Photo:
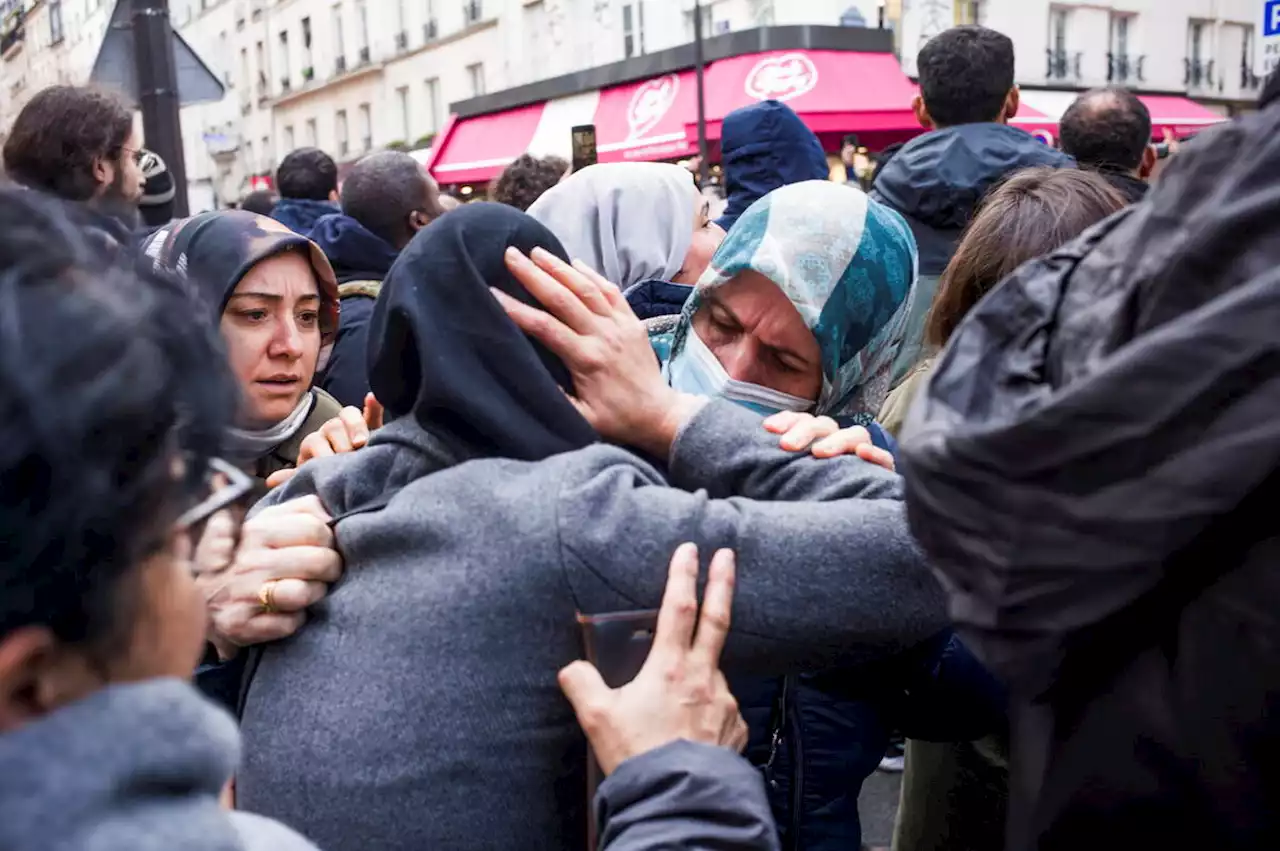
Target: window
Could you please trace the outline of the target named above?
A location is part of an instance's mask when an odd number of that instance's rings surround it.
[[[638,41],[633,22],[633,4],[627,4],[622,7],[622,25],[624,45],[624,58],[629,58],[643,52],[643,48],[638,46]]]
[[[290,79],[289,46],[287,30],[282,30],[279,35],[280,72],[281,76],[282,88],[289,89]]]
[[[257,164],[254,155],[254,149],[252,141],[246,141],[244,147],[244,152],[246,168],[250,173],[257,173]]]
[[[317,120],[313,118],[306,121],[306,140],[309,147],[319,147],[317,124]]]
[[[424,41],[429,42],[438,37],[438,26],[435,9],[435,5],[433,0],[426,0],[425,7],[426,16],[424,26]]]
[[[248,48],[241,48],[240,53],[240,70],[241,78],[245,86],[246,94],[241,97],[248,98],[247,92],[251,85],[251,79],[248,52]]]
[[[709,37],[712,33],[712,10],[710,6],[705,5],[701,7],[701,26],[703,37]],[[685,28],[688,40],[692,41],[696,38],[695,25],[695,20],[693,11],[684,11]]]
[[[369,103],[359,105],[358,110],[359,124],[361,136],[361,151],[369,151],[372,147],[371,109]]]
[[[1051,43],[1054,52],[1060,56],[1065,56],[1067,45],[1067,32],[1069,17],[1069,12],[1065,9],[1058,8],[1052,10],[1050,22],[1051,32]]]
[[[255,54],[256,64],[258,71],[258,84],[259,94],[265,94],[267,76],[264,46],[263,41],[257,41],[255,47]]]
[[[262,172],[265,173],[272,171],[272,156],[270,148],[270,142],[269,137],[264,136],[261,140]]]
[[[1128,15],[1112,16],[1111,49],[1118,56],[1128,56],[1130,19]]]
[[[349,153],[349,142],[347,114],[345,110],[339,110],[336,115],[335,126],[335,132],[338,150],[341,157],[346,157]]]
[[[220,31],[218,42],[219,46],[218,56],[219,62],[224,65],[223,80],[224,84],[229,88],[234,86],[228,60],[232,55],[229,50],[227,30]]]
[[[406,142],[411,141],[410,137],[409,88],[406,86],[402,86],[396,89],[396,95],[399,115],[400,117],[400,136],[401,140]]]
[[[345,60],[345,49],[341,3],[332,6],[332,21],[333,21],[335,56],[340,60]]]
[[[1203,23],[1198,21],[1190,23],[1189,32],[1189,51],[1190,57],[1193,63],[1198,64],[1203,60],[1203,39],[1204,27]]]
[[[310,17],[304,17],[301,21],[303,56],[303,66],[302,71],[304,82],[311,80],[314,76],[313,58],[312,49],[312,27]]]
[[[369,45],[367,5],[363,0],[357,0],[356,6],[357,14],[357,25],[358,29],[357,33],[358,41],[357,46],[363,57],[367,57],[367,53]]]
[[[284,128],[284,133],[285,151],[288,152],[295,150],[295,135],[293,126],[289,125]]]
[[[438,77],[426,80],[426,98],[428,113],[428,132],[432,134],[437,133],[440,128],[440,89]]]
[[[48,12],[50,24],[50,41],[51,45],[56,45],[61,43],[64,39],[64,35],[61,0],[52,0],[48,5]]]
[[[1137,74],[1138,70],[1136,62],[1130,55],[1130,31],[1132,23],[1132,15],[1113,13],[1110,20],[1109,52],[1108,61],[1109,70],[1108,80],[1112,82],[1124,83]]]
[[[981,0],[969,0],[966,2],[962,3],[960,9],[960,24],[980,25],[984,24],[986,19],[986,4]]]
[[[539,80],[547,77],[548,50],[544,39],[549,32],[547,10],[543,0],[536,0],[525,4],[523,8],[523,31],[525,35],[524,51],[527,80]]]
[[[483,63],[477,63],[466,66],[471,89],[472,96],[477,97],[485,94],[485,80]]]

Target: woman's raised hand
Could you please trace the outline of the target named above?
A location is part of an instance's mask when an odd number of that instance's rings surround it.
[[[571,266],[543,249],[535,249],[529,257],[512,247],[506,252],[506,267],[544,309],[533,308],[495,289],[493,293],[515,324],[563,361],[574,379],[572,401],[591,426],[608,440],[633,446],[665,459],[681,426],[706,403],[702,399],[672,390],[664,380],[643,324],[634,314],[617,287],[579,261]]]
[[[363,411],[352,406],[344,407],[337,416],[329,420],[317,431],[303,439],[298,457],[294,468],[277,471],[267,479],[267,487],[274,488],[290,480],[302,465],[315,458],[351,452],[366,445],[371,433],[383,425],[384,411],[371,392],[366,397]]]

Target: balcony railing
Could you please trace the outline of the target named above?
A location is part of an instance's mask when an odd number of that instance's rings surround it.
[[[22,43],[25,39],[25,12],[19,11],[12,14],[5,19],[4,24],[7,28],[0,36],[0,55],[8,55],[11,49]]]
[[[335,61],[335,70],[336,74],[342,74],[346,72],[347,66],[346,57],[340,54]]]
[[[1130,82],[1145,82],[1144,71],[1145,55],[1136,57],[1125,54],[1108,53],[1108,82],[1122,84]]]
[[[1051,49],[1046,51],[1047,57],[1047,65],[1046,78],[1050,80],[1058,80],[1079,79],[1081,75],[1082,52],[1055,51]]]
[[[395,41],[396,49],[399,51],[405,51],[408,47],[408,33],[402,30],[396,34]]]
[[[434,18],[425,23],[424,28],[424,42],[431,42],[438,38],[438,23]]]
[[[366,46],[360,48],[358,54],[358,65],[361,66],[369,64],[370,60],[370,48]]]
[[[282,93],[289,93],[291,90],[291,81],[289,77],[283,77],[280,82],[280,85]]]
[[[339,142],[339,150],[340,156],[345,157],[349,155],[350,151],[348,142],[344,140],[344,141]]]
[[[479,0],[470,0],[470,2],[465,3],[463,7],[464,17],[464,25],[470,26],[480,21],[483,15],[482,4]]]
[[[1212,59],[1206,62],[1196,59],[1184,59],[1184,84],[1191,88],[1212,88],[1215,84],[1215,63]]]

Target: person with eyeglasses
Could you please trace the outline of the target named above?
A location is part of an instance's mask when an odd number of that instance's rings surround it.
[[[134,218],[145,184],[142,162],[146,154],[134,124],[132,108],[119,95],[97,87],[57,85],[41,90],[24,106],[9,131],[3,150],[4,168],[9,177],[21,185],[73,201],[86,202],[109,213]]]

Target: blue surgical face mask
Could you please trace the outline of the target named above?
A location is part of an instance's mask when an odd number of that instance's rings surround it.
[[[691,327],[682,350],[667,364],[666,377],[671,387],[682,392],[705,397],[721,397],[766,416],[785,411],[808,412],[814,407],[815,402],[751,383],[732,379],[716,357]]]

